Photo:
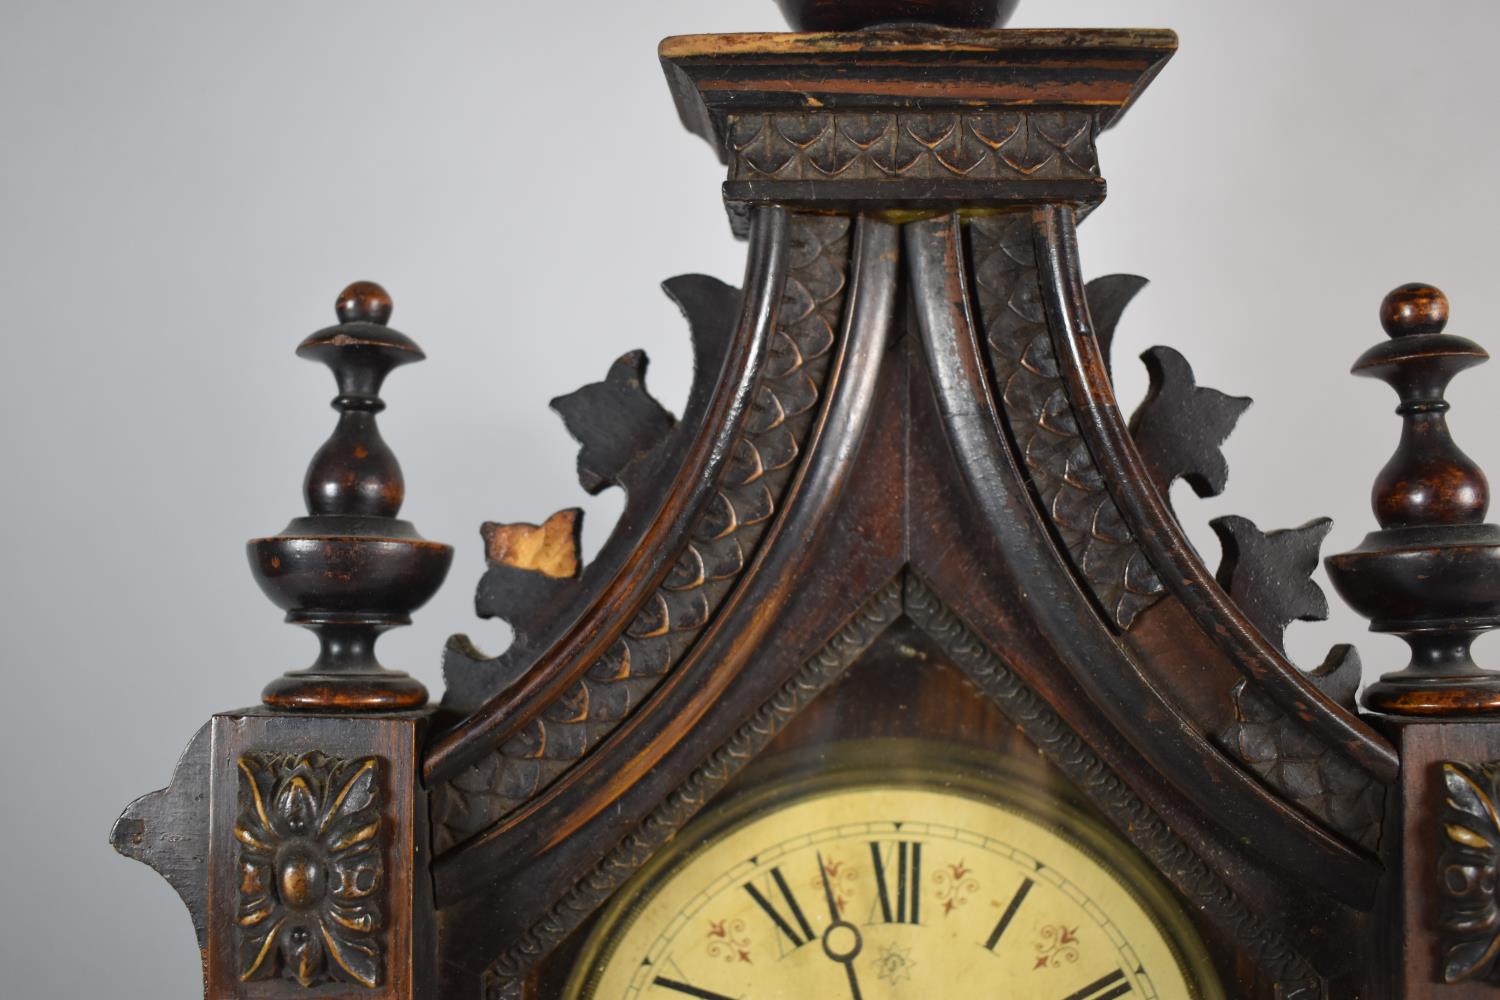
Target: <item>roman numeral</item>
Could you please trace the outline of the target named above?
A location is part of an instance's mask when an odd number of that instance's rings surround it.
[[[653,985],[702,1000],[737,1000],[732,997],[683,982],[661,976],[657,976],[653,981]]]
[[[743,887],[792,945],[794,949],[800,947],[813,938],[813,930],[778,867],[772,867],[770,876],[790,912],[790,921],[775,904],[752,883],[746,882]]]
[[[1121,970],[1117,969],[1064,998],[1064,1000],[1113,1000],[1130,992],[1132,987],[1125,977],[1125,973]]]
[[[1034,880],[1026,877],[1011,899],[985,944],[985,947],[993,952],[1008,927],[1014,918],[1034,884]]]
[[[920,924],[920,891],[921,843],[901,841],[894,843],[894,850],[883,850],[881,843],[872,841],[870,846],[881,914],[885,923]]]

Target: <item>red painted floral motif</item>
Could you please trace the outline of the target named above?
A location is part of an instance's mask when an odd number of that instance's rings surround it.
[[[1038,956],[1034,965],[1034,970],[1050,967],[1055,968],[1076,962],[1079,953],[1078,948],[1077,928],[1068,928],[1064,925],[1049,925],[1042,928],[1040,932],[1041,940],[1035,944]]]
[[[753,964],[750,953],[750,943],[743,920],[738,919],[730,920],[709,921],[707,952],[711,958],[720,958],[729,963],[739,962]]]
[[[968,902],[967,898],[979,890],[980,883],[961,858],[956,864],[949,864],[939,867],[933,875],[936,898],[942,906],[942,911],[945,917]]]
[[[835,901],[841,914],[846,913],[849,901],[856,896],[856,889],[859,872],[859,868],[830,854],[824,858],[823,867],[835,897]],[[808,884],[821,896],[823,889],[823,883],[820,876],[815,876]]]

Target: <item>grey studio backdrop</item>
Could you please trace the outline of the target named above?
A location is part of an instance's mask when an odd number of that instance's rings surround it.
[[[248,574],[241,543],[299,514],[302,469],[333,423],[329,374],[291,354],[301,336],[332,321],[333,296],[354,277],[383,281],[396,299],[393,324],[422,342],[431,360],[391,377],[384,428],[408,475],[407,516],[459,550],[448,584],[415,624],[382,640],[383,657],[440,690],[439,651],[449,632],[467,631],[492,652],[507,642],[504,625],[474,620],[471,594],[482,569],[481,520],[538,520],[562,506],[584,506],[586,553],[596,550],[621,506],[618,496],[586,497],[573,479],[574,447],[546,400],[601,375],[619,352],[646,347],[657,396],[680,406],[691,364],[685,325],[656,285],[672,274],[700,271],[739,283],[743,260],[718,204],[721,170],[710,148],[680,128],[654,55],[664,34],[780,28],[771,0],[524,3],[9,1],[0,7],[0,268],[6,351],[0,368],[5,520],[1,848],[3,998],[188,998],[198,993],[198,958],[181,903],[155,874],[108,851],[105,833],[127,799],[163,784],[188,737],[212,711],[254,702],[264,681],[312,659],[313,639],[281,623]],[[1229,444],[1230,486],[1222,499],[1176,498],[1194,541],[1217,563],[1209,517],[1240,512],[1268,529],[1334,516],[1327,552],[1352,547],[1373,523],[1365,498],[1398,433],[1388,388],[1344,374],[1353,358],[1380,336],[1375,309],[1385,290],[1408,279],[1436,282],[1453,298],[1453,329],[1499,348],[1497,141],[1491,108],[1500,8],[1491,0],[1413,5],[1394,1],[1025,0],[1016,26],[1172,26],[1183,48],[1101,148],[1111,196],[1081,229],[1087,274],[1133,271],[1153,279],[1123,320],[1114,352],[1121,399],[1131,408],[1147,382],[1135,355],[1155,342],[1184,350],[1204,383],[1258,399]],[[1452,394],[1458,441],[1499,475],[1500,364],[1460,377]],[[1290,629],[1290,652],[1310,666],[1336,641],[1358,641],[1370,675],[1402,660],[1399,641],[1371,635],[1335,598],[1331,620]]]

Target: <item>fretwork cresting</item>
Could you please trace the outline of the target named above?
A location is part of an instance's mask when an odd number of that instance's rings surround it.
[[[370,281],[348,286],[330,326],[298,350],[334,368],[340,424],[308,469],[308,516],[249,546],[254,571],[271,598],[323,642],[317,665],[271,682],[261,707],[216,715],[188,747],[168,787],[133,802],[111,833],[115,848],[160,870],[186,902],[203,952],[208,1000],[367,996],[374,1000],[567,1000],[627,902],[756,800],[758,774],[803,778],[844,750],[938,745],[1014,769],[1144,871],[1230,998],[1460,998],[1500,978],[1497,681],[1468,657],[1471,639],[1500,622],[1500,576],[1483,475],[1447,435],[1447,380],[1486,356],[1474,342],[1444,333],[1448,301],[1430,285],[1402,285],[1381,306],[1389,340],[1355,365],[1397,388],[1405,436],[1376,488],[1377,532],[1327,565],[1342,595],[1413,647],[1413,662],[1355,700],[1361,661],[1348,644],[1305,671],[1286,655],[1287,628],[1329,614],[1314,574],[1332,522],[1308,509],[1300,526],[1271,531],[1238,514],[1210,521],[1223,551],[1213,569],[1186,539],[1194,501],[1233,489],[1224,445],[1251,401],[1206,385],[1175,347],[1142,352],[1151,387],[1127,419],[1115,396],[1113,347],[1134,335],[1126,309],[1148,284],[1130,273],[1085,280],[1076,228],[1104,198],[1107,134],[1176,50],[1169,31],[1001,30],[1009,0],[780,0],[803,33],[686,36],[664,40],[658,54],[683,122],[720,156],[731,229],[749,241],[741,287],[699,274],[663,283],[686,318],[695,373],[681,408],[651,394],[644,351],[603,358],[551,402],[574,439],[582,489],[623,491],[623,512],[592,559],[581,558],[582,510],[507,511],[491,497],[484,525],[475,611],[513,626],[511,646],[492,654],[457,634],[445,646],[443,698],[374,660],[374,637],[407,621],[440,584],[452,553],[397,518],[406,483],[375,425],[384,376],[422,351],[390,327],[391,298]],[[779,890],[829,900],[815,923],[881,946],[940,919],[940,900],[899,901],[866,928],[842,910],[819,843],[814,878]],[[968,900],[1019,954],[1059,929],[1026,926],[1014,886]],[[886,996],[871,953],[824,949],[856,995]],[[1132,971],[1113,964],[1054,995],[1122,995]],[[936,854],[894,847],[895,875],[862,843],[903,893]],[[652,966],[650,983],[690,996],[736,995]],[[939,996],[943,971],[919,960],[923,988]]]

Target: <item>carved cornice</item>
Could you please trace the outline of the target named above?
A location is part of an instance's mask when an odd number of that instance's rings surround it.
[[[660,684],[705,628],[743,572],[769,522],[776,516],[819,404],[845,296],[850,252],[848,218],[796,215],[791,224],[788,267],[778,319],[742,431],[735,441],[715,493],[682,545],[667,576],[638,609],[626,629],[573,687],[501,746],[432,791],[436,850],[441,852],[486,828],[537,794],[597,745]]]
[[[965,113],[857,113],[845,112],[729,114],[730,180],[814,180],[879,181],[948,179],[991,180],[1058,179],[1089,180],[1099,176],[1096,149],[1097,116],[1085,111],[989,111]]]
[[[1045,201],[1092,205],[1105,196],[1093,145],[1098,132],[1112,124],[1175,52],[1176,35],[1154,31],[959,31],[913,26],[844,33],[688,36],[665,39],[659,53],[685,125],[710,142],[730,169],[723,192],[734,226],[743,233],[748,206],[775,204],[857,209],[923,209]]]

